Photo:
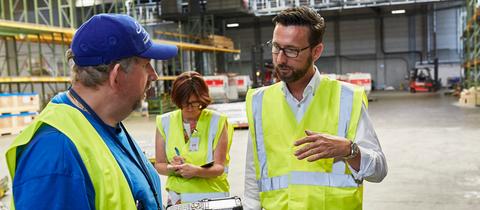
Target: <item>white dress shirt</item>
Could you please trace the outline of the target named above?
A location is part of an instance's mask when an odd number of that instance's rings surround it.
[[[360,168],[358,172],[347,164],[356,180],[366,180],[370,182],[381,182],[387,173],[387,166],[385,157],[368,114],[365,106],[362,106],[362,110],[360,120],[356,132],[355,141],[359,147],[361,156]],[[257,210],[261,209],[259,195],[259,191],[256,179],[253,155],[253,149],[251,137],[249,134],[246,161],[245,181],[244,200],[243,204],[245,210]],[[300,122],[303,116],[315,95],[316,88],[320,85],[321,77],[316,67],[315,68],[315,73],[303,92],[303,97],[301,101],[298,101],[290,92],[284,82],[282,82],[282,89],[286,98],[287,102],[295,115],[297,122]]]

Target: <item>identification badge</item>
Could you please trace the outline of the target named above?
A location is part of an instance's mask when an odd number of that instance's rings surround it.
[[[190,145],[189,143],[189,150],[192,152],[198,151],[199,149],[199,137],[197,136],[193,137],[191,137],[189,141]]]

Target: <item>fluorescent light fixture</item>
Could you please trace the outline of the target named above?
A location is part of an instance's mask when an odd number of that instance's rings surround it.
[[[230,23],[226,25],[227,27],[228,28],[232,28],[240,26],[239,25],[239,23]]]
[[[403,9],[399,10],[392,10],[391,13],[394,14],[404,14],[405,12],[405,10]]]
[[[99,5],[103,3],[114,3],[114,0],[76,0],[75,6],[78,7],[88,7],[96,5]]]

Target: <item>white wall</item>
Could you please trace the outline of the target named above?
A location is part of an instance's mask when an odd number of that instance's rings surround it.
[[[340,53],[343,55],[374,54],[375,52],[375,36],[374,19],[366,19],[362,20],[342,21],[340,23]]]
[[[371,72],[373,79],[377,81],[379,86],[392,86],[398,89],[409,69],[408,61],[412,67],[414,62],[419,60],[418,55],[413,53],[400,53],[383,56],[378,45],[380,37],[376,28],[379,22],[372,18],[361,18],[353,20],[339,20],[339,34],[335,34],[335,23],[327,17],[326,22],[327,27],[324,36],[324,44],[325,48],[322,56],[316,63],[320,71],[330,73]],[[405,15],[391,16],[384,17],[384,46],[386,52],[405,52],[414,50],[419,51],[426,50],[427,37],[426,28],[426,18],[424,14],[414,14],[414,21],[409,21],[410,17]],[[460,18],[456,17],[458,8],[437,11],[437,54],[441,61],[460,61],[459,46],[460,38],[456,29],[460,24]],[[242,52],[242,60],[248,62],[250,58],[251,46],[254,41],[254,31],[252,27],[248,29],[227,29],[227,35],[233,38],[236,44],[240,43]],[[273,25],[261,27],[261,41],[265,42],[270,39],[273,32]],[[441,72],[439,76],[454,74],[458,75],[460,71],[459,67],[453,67]],[[242,72],[249,72],[252,65],[241,63]],[[335,53],[335,47],[339,47],[341,59],[338,63]],[[271,59],[270,49],[265,49],[263,56],[267,59]],[[339,46],[335,46],[335,39],[337,35],[340,42]]]

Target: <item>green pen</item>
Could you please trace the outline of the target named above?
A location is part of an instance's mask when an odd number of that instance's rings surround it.
[[[177,156],[180,156],[180,153],[178,148],[177,147],[173,148],[175,149],[175,152]]]
[[[180,157],[180,153],[178,148],[176,147],[174,148],[175,150],[176,155]],[[181,164],[183,164],[183,161],[181,161]]]

